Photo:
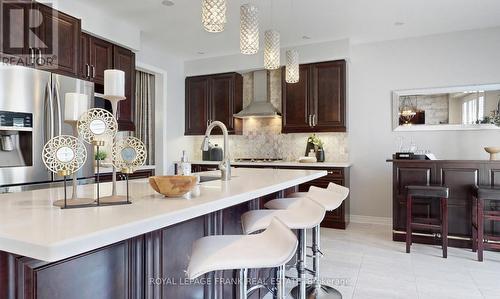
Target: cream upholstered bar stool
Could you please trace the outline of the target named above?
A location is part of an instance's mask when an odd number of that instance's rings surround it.
[[[241,218],[244,233],[251,234],[267,228],[270,224],[273,218],[278,218],[291,229],[297,230],[298,243],[297,254],[297,265],[299,299],[306,299],[305,260],[306,262],[306,230],[318,226],[321,222],[325,215],[325,209],[318,203],[307,198],[299,198],[296,202],[287,209],[279,210],[254,210],[244,213]]]
[[[325,210],[330,211],[336,210],[349,195],[349,188],[332,183],[330,183],[326,189],[311,186],[308,192],[297,192],[292,194],[287,198],[283,198],[272,200],[266,203],[265,207],[269,209],[291,209],[295,205],[296,205],[300,198],[308,198],[320,204]],[[341,292],[327,285],[321,284],[320,275],[320,266],[319,259],[322,254],[320,247],[320,224],[319,224],[313,228],[312,235],[312,243],[311,247],[312,251],[313,265],[312,269],[307,271],[313,274],[314,278],[312,284],[307,286],[306,291],[308,299],[333,298],[342,298]],[[300,298],[299,291],[297,288],[292,291],[292,295],[296,298]]]
[[[261,233],[252,235],[221,235],[204,237],[195,241],[187,271],[187,275],[188,279],[193,280],[209,272],[226,270],[239,269],[240,273],[239,288],[240,290],[238,298],[243,299],[248,298],[249,294],[260,286],[255,286],[248,289],[248,269],[265,268],[278,268],[277,291],[277,298],[281,299],[285,299],[285,269],[284,265],[293,257],[296,251],[298,243],[296,236],[283,222],[276,218],[271,220],[269,225],[266,230]]]

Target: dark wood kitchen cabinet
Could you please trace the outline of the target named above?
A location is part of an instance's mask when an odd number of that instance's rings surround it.
[[[134,121],[135,91],[135,53],[127,49],[114,45],[113,48],[113,65],[114,69],[118,69],[125,72],[125,100],[119,102],[117,115],[118,127],[119,131],[134,131],[135,129]]]
[[[185,135],[201,135],[205,134],[206,129],[210,122],[215,121],[220,121],[224,123],[228,130],[229,134],[241,134],[241,120],[234,118],[232,115],[242,110],[242,89],[243,83],[242,76],[237,73],[223,73],[225,74],[208,75],[192,77],[187,77],[185,85]],[[212,133],[217,134],[223,133],[216,127]]]
[[[63,75],[74,76],[78,76],[79,64],[79,43],[81,31],[81,20],[69,15],[53,9],[49,6],[34,2],[22,2],[2,1],[2,50],[3,56],[8,55],[12,57],[22,58],[22,63],[18,60],[13,60],[14,63],[46,70]],[[40,24],[31,29],[30,24]]]
[[[107,69],[118,69],[125,72],[125,100],[119,102],[117,115],[118,129],[121,131],[135,131],[134,117],[135,95],[135,53],[127,49],[88,34],[82,33],[80,41],[80,49],[81,53],[80,62],[79,76],[84,79],[95,83],[95,91],[99,93],[104,93],[104,71]]]
[[[306,64],[300,65],[300,82],[291,84],[285,82],[285,70],[283,67],[282,82],[282,104],[283,110],[282,115],[283,133],[314,132],[346,132],[346,64],[345,60],[334,61]]]
[[[80,49],[81,53],[80,62],[80,77],[86,80],[92,81],[97,85],[104,86],[104,70],[113,68],[113,44],[101,39],[82,32],[82,36],[80,40]],[[100,91],[98,87],[95,88]]]
[[[51,7],[35,3],[35,9],[39,12],[38,16],[42,19],[37,20],[36,24],[41,24],[36,29],[35,33],[38,38],[35,37],[34,45],[41,57],[44,61],[35,63],[37,67],[61,74],[71,76],[77,76],[79,69],[79,46],[81,30],[81,20],[53,9]]]
[[[9,56],[16,57],[27,56],[26,65],[31,65],[33,62],[32,49],[33,45],[30,43],[29,34],[29,29],[28,25],[30,21],[29,14],[30,9],[34,6],[29,2],[17,2],[0,0],[0,2],[2,9],[2,20],[1,24],[2,28],[1,32],[2,36],[2,56],[5,57]]]

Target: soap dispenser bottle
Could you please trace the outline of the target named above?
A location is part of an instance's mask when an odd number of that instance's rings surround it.
[[[183,150],[179,170],[179,174],[182,175],[186,176],[191,175],[191,163],[188,162],[188,160],[187,155],[185,150]]]

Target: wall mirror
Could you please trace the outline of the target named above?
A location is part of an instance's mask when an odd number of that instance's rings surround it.
[[[451,130],[498,130],[500,128],[493,123],[498,118],[500,109],[500,84],[488,84],[486,85],[476,85],[457,87],[451,87],[427,89],[420,89],[396,91],[393,92],[393,127],[394,131]]]

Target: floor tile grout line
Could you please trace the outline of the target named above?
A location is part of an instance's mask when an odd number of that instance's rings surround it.
[[[366,253],[365,250],[367,249],[364,249],[363,252],[361,259],[360,266],[359,264],[358,271],[356,277],[356,281],[354,285],[353,291],[352,298],[353,299],[355,298],[356,292],[358,286],[358,282],[362,267],[363,266]]]

